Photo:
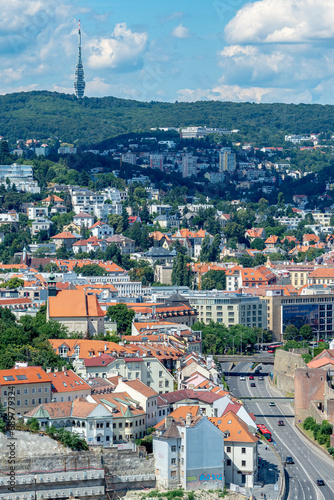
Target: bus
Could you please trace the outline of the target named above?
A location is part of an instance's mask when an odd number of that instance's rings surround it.
[[[277,343],[273,343],[269,345],[268,344],[267,352],[270,353],[274,353],[277,348],[283,345],[283,343],[279,342],[275,342]]]
[[[272,435],[270,431],[268,429],[264,424],[257,424],[257,427],[259,431],[267,440],[271,442],[272,440]]]

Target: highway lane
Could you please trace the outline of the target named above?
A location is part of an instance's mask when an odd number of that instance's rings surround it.
[[[263,423],[272,431],[277,449],[284,461],[287,455],[294,458],[295,464],[287,465],[286,469],[289,476],[289,500],[327,500],[334,499],[334,462],[319,451],[301,436],[294,426],[293,419],[293,409],[289,403],[280,403],[271,408],[268,403],[257,403],[247,402],[245,405],[248,410],[256,415],[257,423]],[[266,397],[282,395],[270,386],[267,380],[259,381],[258,376],[254,375],[256,387],[251,389],[248,376],[245,381],[241,381],[239,376],[229,376],[227,382],[232,393],[236,396],[259,396]],[[237,365],[233,370],[238,373],[249,371],[251,364],[244,362]],[[323,487],[316,486],[316,480],[320,478],[327,484]],[[279,427],[277,423],[281,419],[285,421],[285,427]],[[263,371],[270,371],[267,367],[263,367]]]

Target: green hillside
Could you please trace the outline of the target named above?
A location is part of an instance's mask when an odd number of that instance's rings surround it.
[[[140,102],[110,97],[98,98],[85,98],[80,101],[74,95],[70,95],[44,91],[36,91],[10,94],[0,96],[0,134],[10,141],[18,139],[58,137],[61,141],[91,144],[125,133],[147,131],[152,127],[161,126],[174,126],[205,125],[211,127],[226,127],[230,129],[239,129],[244,137],[256,139],[262,142],[281,141],[285,133],[311,133],[334,131],[334,106],[311,105],[261,104],[206,101],[187,103]]]

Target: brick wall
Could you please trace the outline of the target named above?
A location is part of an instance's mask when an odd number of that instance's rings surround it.
[[[320,423],[325,416],[312,402],[324,402],[324,397],[325,389],[327,382],[327,371],[319,369],[299,368],[295,370],[294,384],[295,382],[295,417],[296,421],[300,420],[302,421],[308,416],[313,416]]]

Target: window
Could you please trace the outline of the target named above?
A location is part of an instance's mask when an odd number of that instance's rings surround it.
[[[36,402],[35,399],[32,399],[32,405],[35,405]]]
[[[162,377],[163,376],[163,372],[161,371],[159,371],[159,377]]]
[[[113,427],[115,430],[116,426],[116,423],[113,423]]]
[[[242,454],[245,454],[246,452],[246,448],[242,448]]]
[[[109,441],[110,439],[110,437],[108,436],[106,436],[106,441]]]
[[[231,451],[231,447],[229,446],[227,446],[226,451],[228,453],[232,452]]]
[[[48,391],[48,387],[45,387],[44,390],[45,393],[49,392]]]
[[[231,460],[229,459],[227,459],[226,464],[227,466],[231,466]]]
[[[20,389],[17,389],[16,394],[18,395],[22,394],[21,393]]]
[[[42,403],[42,399],[40,397],[38,400],[39,405],[40,404]]]
[[[20,406],[21,405],[21,401],[19,400],[16,401],[17,406]]]
[[[108,421],[106,424],[106,428],[109,428],[110,427],[110,423]]]
[[[3,393],[5,395],[7,395],[7,390],[4,390]]]
[[[32,388],[32,394],[35,394],[36,390],[35,388]]]
[[[38,393],[41,393],[42,392],[42,388],[40,386],[38,389]]]
[[[246,462],[244,459],[242,462],[242,467],[245,467],[246,466]]]
[[[48,398],[45,398],[45,403],[48,403]]]
[[[171,464],[174,465],[176,464],[176,458],[172,458],[171,460]]]
[[[176,452],[176,447],[174,444],[172,447],[171,445],[171,450],[172,452]]]
[[[163,383],[161,380],[159,383],[159,387],[162,388],[163,387]]]
[[[28,401],[26,398],[24,401],[25,406],[28,406]]]
[[[119,428],[122,428],[122,422],[119,423]]]
[[[171,477],[176,477],[176,471],[171,471]]]

